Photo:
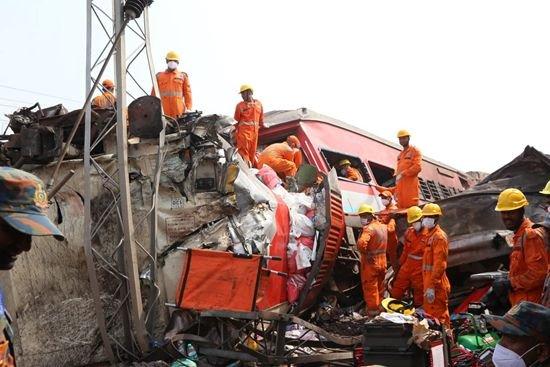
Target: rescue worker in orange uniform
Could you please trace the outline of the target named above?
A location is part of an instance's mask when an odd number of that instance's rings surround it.
[[[410,144],[410,133],[405,130],[400,130],[397,135],[399,142],[403,149],[398,156],[397,161],[397,166],[395,172],[395,177],[396,183],[394,187],[385,187],[374,185],[380,191],[388,190],[394,195],[399,209],[406,209],[412,206],[417,206],[419,202],[419,182],[418,175],[421,171],[422,156],[419,150]]]
[[[290,135],[285,142],[272,144],[265,148],[260,154],[258,160],[258,168],[261,168],[264,164],[270,166],[283,180],[288,176],[293,176],[296,174],[298,167],[295,161],[298,157],[296,152],[300,147],[300,143],[296,136]],[[301,153],[299,159],[301,162]]]
[[[429,203],[424,206],[422,210],[422,239],[424,250],[422,261],[422,273],[424,292],[423,308],[429,314],[437,319],[448,328],[450,328],[450,317],[448,307],[448,297],[450,293],[450,283],[446,275],[448,251],[448,241],[446,233],[442,230],[438,224],[442,212],[440,208],[437,204]]]
[[[502,221],[506,229],[513,231],[513,247],[510,256],[509,285],[509,299],[512,307],[522,301],[528,301],[540,304],[544,283],[548,270],[548,254],[541,234],[536,230],[532,228],[533,223],[525,216],[525,207],[529,204],[525,196],[519,189],[510,188],[500,192],[495,210],[500,212]]]
[[[94,97],[91,103],[92,108],[103,109],[115,109],[116,98],[113,93],[114,93],[114,84],[110,79],[105,79],[102,83],[102,94]]]
[[[167,67],[165,71],[157,73],[157,81],[164,114],[175,119],[181,116],[187,111],[192,109],[192,94],[188,75],[184,72],[180,72],[178,69],[180,58],[179,54],[173,51],[169,51],[166,56]],[[151,94],[155,95],[154,87]]]
[[[245,84],[240,87],[240,93],[243,101],[237,104],[235,111],[234,118],[237,122],[236,127],[236,145],[241,156],[252,168],[255,164],[258,139],[258,133],[260,128],[265,129],[263,107],[261,102],[253,98],[253,88],[249,85]]]
[[[360,182],[364,182],[363,178],[359,170],[355,168],[351,167],[351,162],[347,159],[342,159],[338,164],[339,172],[339,176],[342,177],[346,178],[353,181]]]
[[[396,221],[392,218],[392,214],[396,212],[397,208],[393,202],[393,198],[392,193],[386,190],[381,192],[379,196],[384,207],[384,209],[376,214],[379,221],[387,226],[388,237],[387,248],[387,252],[391,265],[395,271],[399,266],[397,257],[397,253],[398,239],[396,231]]]
[[[392,298],[403,299],[406,290],[412,288],[413,292],[413,301],[415,307],[420,307],[423,302],[424,294],[422,264],[424,249],[424,241],[422,241],[422,225],[421,220],[423,215],[422,210],[417,206],[412,206],[407,211],[407,221],[410,225],[407,229],[404,236],[405,239],[403,251],[400,257],[399,263],[400,265],[395,276],[390,294]]]
[[[383,284],[387,265],[386,260],[387,230],[385,225],[379,222],[374,215],[374,208],[367,204],[361,204],[358,211],[363,229],[359,239],[357,243],[357,247],[360,253],[360,259],[361,269],[360,273],[364,300],[366,304],[367,314],[372,317],[379,314],[379,306],[382,299],[384,291]]]
[[[547,252],[547,254],[550,253],[550,180],[548,182],[543,190],[538,192],[546,197],[546,203],[542,203],[544,204],[546,210],[546,214],[543,222],[535,224],[532,228],[536,230],[543,239]],[[540,303],[546,307],[550,307],[550,270],[548,270],[546,278],[544,284],[542,298]],[[546,258],[548,258],[548,264],[550,268],[550,256]]]

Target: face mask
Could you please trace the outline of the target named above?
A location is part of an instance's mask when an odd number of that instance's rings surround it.
[[[371,221],[371,219],[369,218],[361,218],[360,221],[361,221],[361,225],[364,226],[368,225]]]
[[[175,61],[170,61],[167,63],[167,67],[171,70],[175,70],[178,66],[178,63]]]
[[[386,199],[383,199],[381,200],[383,205],[386,206],[390,204],[390,200]]]
[[[492,360],[495,366],[496,367],[526,367],[525,363],[519,355],[513,351],[506,348],[499,344],[497,344],[494,351],[493,355]]]
[[[341,174],[345,176],[347,173],[347,169],[343,168],[345,169],[341,169]]]
[[[420,232],[420,231],[422,228],[422,223],[420,221],[412,223],[412,226],[416,232]]]
[[[435,227],[435,219],[433,218],[423,218],[422,221],[422,226],[426,228],[430,229]]]

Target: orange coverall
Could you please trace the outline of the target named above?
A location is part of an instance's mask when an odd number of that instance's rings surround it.
[[[237,104],[234,116],[234,118],[237,122],[236,127],[236,145],[241,156],[252,165],[254,165],[258,139],[258,133],[259,129],[264,127],[263,122],[264,116],[262,103],[256,99],[251,102],[243,101]]]
[[[258,167],[260,168],[265,164],[271,167],[280,177],[284,178],[288,176],[295,176],[297,169],[297,167],[294,161],[295,155],[295,150],[289,146],[286,142],[270,144],[265,150],[260,153],[258,161]]]
[[[173,118],[177,118],[187,111],[192,109],[192,94],[189,79],[186,73],[175,70],[165,70],[164,72],[160,72],[156,74],[164,114]],[[153,89],[151,95],[155,95],[154,88]]]
[[[512,288],[509,294],[509,298],[512,307],[522,301],[528,301],[540,303],[544,283],[548,270],[548,253],[540,232],[530,228],[533,224],[529,219],[525,218],[520,227],[514,234],[513,239],[514,246],[510,255],[510,265],[509,278]]]
[[[396,199],[397,205],[400,209],[405,209],[418,204],[419,200],[419,184],[418,175],[421,171],[421,165],[422,157],[420,151],[416,148],[412,146],[409,146],[400,153],[397,159],[396,177],[400,175],[400,179],[396,181],[396,186],[391,191],[394,195]]]
[[[424,289],[423,285],[422,262],[424,251],[424,243],[422,240],[422,233],[416,231],[413,227],[409,227],[406,231],[404,236],[405,240],[403,251],[399,259],[400,267],[393,282],[391,293],[391,297],[398,299],[402,299],[407,289],[413,288],[413,297],[414,307],[422,306]]]
[[[348,167],[346,174],[346,178],[350,180],[360,182],[364,182],[363,178],[359,170],[355,168],[351,167]]]
[[[367,306],[367,311],[377,311],[384,293],[383,284],[387,264],[386,261],[387,229],[385,225],[375,219],[370,223],[364,227],[361,235],[357,243],[357,246],[360,253],[361,269],[360,273],[361,277],[363,296]]]
[[[93,99],[91,103],[92,108],[97,108],[104,109],[113,108],[114,110],[116,99],[116,98],[112,93],[107,91],[108,92],[103,92],[102,94],[95,97]]]
[[[423,230],[422,238],[425,248],[422,263],[422,271],[424,290],[423,294],[430,288],[435,291],[435,299],[433,303],[429,303],[424,295],[423,307],[426,312],[436,318],[449,329],[450,327],[450,317],[448,307],[448,297],[451,289],[450,284],[445,272],[447,267],[448,247],[448,242],[447,235],[437,224],[435,227],[429,230]]]
[[[395,220],[390,216],[398,209],[392,203],[383,210],[377,213],[378,220],[387,226],[388,239],[387,242],[387,254],[389,258],[391,265],[394,266],[397,262],[397,250],[398,240],[396,230],[396,225]]]
[[[13,357],[10,352],[10,348],[9,350],[10,345],[9,341],[4,337],[4,332],[0,330],[0,367],[11,367],[15,366],[15,363]]]
[[[295,164],[298,169],[301,165],[302,165],[303,161],[302,153],[300,149],[296,148],[294,148],[294,152],[293,161]]]

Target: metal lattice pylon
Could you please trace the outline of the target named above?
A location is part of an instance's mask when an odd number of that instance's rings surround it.
[[[134,219],[132,213],[128,161],[127,114],[127,100],[136,98],[127,90],[126,80],[129,76],[137,87],[138,92],[147,94],[130,70],[140,57],[146,58],[146,63],[155,91],[159,95],[150,52],[148,17],[149,0],[105,0],[100,4],[100,0],[87,0],[86,85],[87,98],[84,108],[85,135],[84,148],[84,201],[85,206],[84,231],[85,255],[94,307],[97,319],[99,334],[97,346],[102,346],[105,356],[113,363],[126,359],[137,359],[148,349],[149,339],[146,325],[151,326],[148,317],[154,309],[160,294],[154,278],[156,266],[156,195],[153,196],[151,209],[138,225],[148,218],[151,226],[151,243],[148,249],[136,241],[134,234]],[[91,98],[94,90],[98,89],[99,82],[108,66],[114,67],[117,100],[116,113],[92,139]],[[91,153],[107,137],[112,135],[116,130],[116,153],[117,167],[116,172],[107,172]],[[142,302],[138,264],[138,254],[141,250],[152,266],[153,286],[146,307]],[[94,220],[92,216],[92,179],[97,176],[101,178],[103,194],[110,195],[111,200]],[[109,244],[102,243],[102,251],[97,246],[97,238],[109,217],[117,217],[120,236],[111,239]],[[94,52],[92,41],[102,34],[106,36],[106,45],[98,52]],[[156,171],[160,171],[163,157],[164,130],[159,141],[159,152]],[[126,45],[130,38],[139,46],[127,56]],[[155,194],[158,187],[158,179],[153,184]],[[105,248],[113,249],[110,254],[105,254]],[[101,5],[111,5],[111,9],[105,9]]]

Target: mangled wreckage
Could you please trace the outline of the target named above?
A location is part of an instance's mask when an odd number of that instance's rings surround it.
[[[199,352],[209,364],[224,365],[236,360],[273,364],[293,363],[300,364],[352,360],[352,349],[361,344],[364,320],[357,312],[362,306],[353,220],[344,215],[338,181],[334,171],[318,175],[316,167],[304,165],[297,175],[296,186],[287,190],[271,168],[249,169],[231,145],[232,119],[223,116],[194,113],[168,125],[158,191],[155,190],[155,162],[158,158],[158,135],[162,128],[150,118],[161,113],[153,97],[141,97],[129,106],[131,138],[128,147],[128,166],[136,242],[145,244],[152,234],[144,222],[154,195],[158,196],[157,241],[154,263],[141,253],[138,260],[144,303],[155,302],[161,305],[146,319],[151,326],[151,340],[158,340],[143,360],[173,360]],[[69,149],[69,159],[61,164],[60,175],[75,171],[75,175],[52,200],[50,215],[67,236],[67,246],[62,248],[44,239],[37,239],[35,249],[23,257],[4,284],[13,302],[8,307],[16,313],[17,351],[21,363],[32,365],[82,365],[103,360],[84,259],[83,236],[83,180],[82,155],[83,133],[79,126]],[[469,190],[439,202],[446,213],[442,225],[450,234],[450,279],[464,279],[466,274],[498,269],[509,251],[506,235],[492,210],[498,190],[513,184],[527,192],[534,204],[537,199],[534,193],[550,175],[548,157],[528,147],[522,155]],[[47,180],[79,111],[67,112],[61,105],[46,109],[22,109],[9,117],[15,134],[3,136],[2,155],[5,164],[20,166]],[[103,223],[103,229],[92,234],[96,257],[117,260],[119,246],[112,241],[120,231],[117,219],[117,194],[107,176],[116,172],[115,140],[111,138],[116,116],[112,110],[94,110],[92,114],[93,135],[107,137],[92,150],[98,173],[93,176],[91,199],[94,223]],[[110,279],[114,269],[105,266],[98,269],[98,278],[108,320],[113,320],[124,294]],[[487,285],[457,282],[455,306],[476,289],[487,291]],[[107,325],[115,334],[124,335],[124,322],[113,321]],[[120,359],[135,359],[122,345],[118,350]],[[540,214],[535,204],[529,213]],[[537,178],[525,180],[528,174]]]

